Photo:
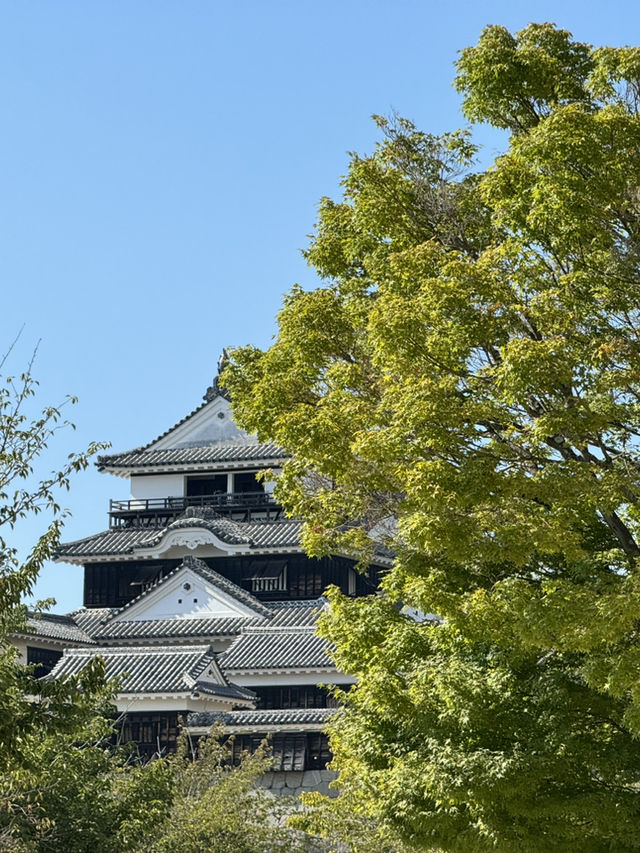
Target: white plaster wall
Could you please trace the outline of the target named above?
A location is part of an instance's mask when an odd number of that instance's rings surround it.
[[[246,608],[233,604],[221,595],[216,595],[214,591],[190,578],[183,581],[190,583],[191,589],[185,590],[182,585],[168,592],[163,598],[149,605],[143,612],[136,614],[134,621],[139,620],[151,620],[173,618],[232,618],[244,615],[254,615]]]
[[[165,559],[183,558],[187,553],[199,558],[227,556],[231,551],[221,549],[212,544],[199,545],[186,551],[184,545],[171,545],[165,548],[162,543],[156,549],[148,550],[139,549],[135,553],[142,558]]]
[[[13,644],[18,650],[20,658],[21,663],[26,664],[27,660],[27,643],[22,640],[16,639]]]
[[[276,484],[276,480],[270,480],[266,481],[263,481],[264,488],[266,493],[272,494],[275,488]],[[272,469],[276,475],[280,475],[281,469]]]
[[[58,642],[37,636],[34,636],[33,639],[26,639],[17,637],[13,640],[13,644],[18,650],[21,662],[26,664],[27,660],[27,647],[42,649],[61,652],[65,645],[62,641]]]
[[[114,621],[121,622],[175,618],[185,619],[192,618],[225,618],[243,616],[255,617],[254,610],[213,585],[205,583],[199,575],[188,569],[182,570],[151,591],[144,597],[130,606],[127,610],[115,617]]]
[[[164,475],[134,476],[131,479],[131,499],[140,499],[174,497],[182,497],[184,494],[184,488],[185,478],[183,474],[162,474]]]
[[[243,443],[251,442],[255,440],[245,432],[239,429],[232,420],[229,402],[224,398],[218,397],[205,406],[185,422],[151,445],[151,449],[163,449],[187,446],[194,444],[214,442]]]

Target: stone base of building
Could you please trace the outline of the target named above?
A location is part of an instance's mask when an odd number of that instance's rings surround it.
[[[268,772],[261,777],[259,784],[270,791],[275,795],[297,797],[304,793],[309,793],[315,791],[325,795],[336,796],[337,792],[329,788],[330,783],[335,779],[337,774],[333,771],[324,769],[319,770]]]

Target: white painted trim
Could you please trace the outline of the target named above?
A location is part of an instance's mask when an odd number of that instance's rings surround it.
[[[226,698],[201,693],[197,697],[190,693],[168,694],[143,694],[121,693],[116,696],[114,703],[119,713],[174,711],[182,712],[213,711],[227,712],[237,705],[241,705],[251,709],[254,704],[253,700]]]
[[[53,562],[83,565],[89,562],[116,562],[137,560],[158,559],[157,555],[150,553],[141,553],[136,550],[132,553],[120,554],[99,554],[95,553],[75,556],[71,555],[56,557]],[[232,552],[238,556],[243,556],[277,554],[294,554],[305,555],[304,550],[300,547],[277,548],[257,547],[249,549],[245,546],[233,546],[245,549]],[[385,568],[390,567],[394,564],[392,559],[378,557],[371,561],[370,565]],[[344,554],[336,554],[332,556],[354,560],[352,556]],[[215,554],[203,554],[204,557],[213,556],[220,556]]]
[[[57,650],[57,648],[90,648],[95,644],[88,641],[64,639],[55,638],[34,633],[25,632],[27,633],[14,633],[9,635],[12,640],[22,640],[32,647],[42,648],[46,648],[46,643],[56,647],[50,650]]]
[[[195,525],[190,527],[167,528],[159,543],[152,547],[136,547],[135,551],[141,558],[155,558],[160,559],[172,548],[187,548],[186,553],[200,547],[211,545],[218,551],[226,555],[233,555],[241,549],[246,550],[247,544],[236,545],[226,543],[208,528]]]
[[[110,466],[106,465],[100,470],[104,473],[110,473],[125,479],[138,475],[147,474],[164,474],[168,473],[185,474],[204,472],[214,474],[220,472],[238,469],[249,469],[262,470],[272,468],[279,468],[288,461],[288,457],[272,457],[263,459],[216,461],[193,463],[179,463],[160,465],[145,465],[137,466],[118,465]]]
[[[96,553],[73,556],[69,555],[55,558],[55,562],[83,565],[89,562],[116,562],[138,560],[146,560],[159,559],[156,553],[136,551],[132,553],[120,554],[100,554]],[[237,548],[228,555],[246,556],[268,554],[298,554],[305,555],[303,549],[299,547],[277,548],[249,548],[245,545],[229,546],[225,544],[225,548]],[[221,555],[215,554],[203,554],[204,557]]]

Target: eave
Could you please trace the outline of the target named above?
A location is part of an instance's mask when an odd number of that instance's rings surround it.
[[[135,553],[107,554],[85,554],[78,556],[69,555],[54,558],[55,562],[79,565],[85,565],[86,563],[103,562],[141,561],[146,560],[150,561],[160,559],[157,555],[152,555]],[[235,550],[221,556],[244,556],[278,554],[304,554],[303,549],[299,547],[281,548],[251,548],[240,546],[227,546]],[[204,558],[216,556],[221,554],[203,555]]]
[[[231,678],[237,676],[251,676],[274,675],[282,676],[304,674],[302,675],[331,674],[342,675],[335,666],[329,667],[291,667],[269,668],[235,668],[224,666],[224,671],[225,675]]]
[[[109,473],[127,480],[139,474],[164,474],[168,473],[185,474],[202,472],[213,473],[221,471],[244,469],[267,469],[275,467],[281,467],[290,457],[279,457],[279,458],[247,460],[241,461],[228,461],[193,463],[185,463],[132,466],[113,466],[105,465],[100,468],[100,472]]]

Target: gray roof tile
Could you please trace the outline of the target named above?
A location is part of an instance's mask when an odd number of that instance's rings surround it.
[[[110,529],[79,540],[61,544],[56,553],[56,559],[62,559],[66,556],[85,556],[89,557],[98,556],[126,554],[132,553],[135,545],[142,543],[150,536],[149,528],[122,528],[120,529]]]
[[[112,640],[166,639],[191,638],[204,639],[225,636],[234,636],[238,634],[243,626],[254,621],[249,617],[237,617],[239,618],[183,619],[172,618],[149,620],[119,620],[103,626],[96,634],[96,639],[103,641]]]
[[[319,615],[328,605],[327,600],[323,598],[312,600],[300,600],[277,602],[273,602],[267,605],[271,609],[273,614],[269,622],[269,627],[315,627]]]
[[[118,608],[87,608],[83,607],[69,613],[68,616],[85,632],[92,638],[98,633],[111,616],[118,612]]]
[[[262,710],[247,710],[227,712],[202,712],[192,713],[187,716],[186,724],[188,728],[196,728],[209,727],[217,723],[221,723],[230,728],[246,727],[256,732],[260,732],[260,727],[265,726],[270,727],[300,725],[317,725],[320,729],[338,709],[334,708],[316,708],[312,709],[284,709]]]
[[[258,617],[235,617],[227,618],[189,619],[121,620],[113,621],[100,625],[93,634],[96,639],[104,641],[108,640],[159,639],[198,638],[205,639],[223,636],[238,636],[244,627],[266,624],[272,627],[314,626],[319,613],[327,603],[324,599],[312,601],[277,602],[263,604],[265,615]]]
[[[271,627],[315,626],[319,613],[327,603],[324,599],[309,601],[275,602],[262,604],[265,615],[257,617],[243,617],[192,619],[179,619],[171,618],[148,620],[118,620],[105,623],[102,620],[92,634],[96,639],[103,640],[158,638],[208,638],[239,635],[243,627],[267,624]],[[113,614],[119,611],[108,611]]]
[[[32,635],[68,643],[90,644],[93,642],[90,635],[77,624],[72,614],[62,615],[47,613],[36,614],[28,613],[25,635]]]
[[[272,442],[262,443],[247,442],[243,443],[231,443],[221,442],[175,448],[157,449],[158,450],[141,448],[117,454],[105,455],[98,457],[97,465],[100,470],[129,469],[169,466],[173,467],[206,464],[237,462],[246,462],[265,463],[263,467],[267,467],[277,461],[286,459],[287,455],[282,448]]]
[[[163,528],[119,528],[107,530],[89,537],[60,545],[57,552],[56,559],[62,560],[66,557],[80,557],[87,558],[133,554],[136,550],[151,547],[161,541],[163,535],[169,530],[189,528],[209,528],[220,539],[230,544],[246,544],[248,550],[258,551],[268,548],[300,548],[301,522],[289,519],[267,520],[257,520],[246,522],[237,522],[221,517],[213,518],[214,514],[211,510],[194,514],[194,508],[189,508],[189,516],[185,514]]]
[[[263,627],[249,627],[244,629],[239,637],[219,658],[220,664],[226,671],[243,671],[297,669],[308,670],[322,668],[336,669],[328,653],[329,645],[326,640],[315,635],[312,627],[279,628]]]
[[[67,650],[50,674],[49,678],[59,678],[79,674],[89,661],[99,656],[104,660],[108,678],[124,678],[119,692],[148,694],[159,693],[190,694],[196,690],[242,701],[251,701],[253,697],[251,691],[230,684],[219,669],[214,655],[208,645],[180,646],[121,648],[104,647]]]

